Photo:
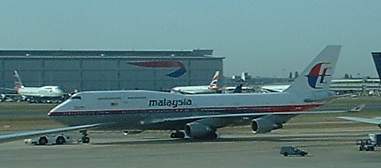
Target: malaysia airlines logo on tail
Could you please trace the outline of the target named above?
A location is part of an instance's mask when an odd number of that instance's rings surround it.
[[[176,78],[181,76],[185,74],[186,73],[186,69],[183,63],[182,63],[178,61],[146,61],[142,62],[130,62],[129,64],[142,67],[153,68],[177,68],[176,70],[170,73],[166,74],[166,76]]]
[[[328,63],[319,63],[314,66],[313,66],[308,75],[306,75],[307,79],[308,79],[308,83],[311,88],[319,89],[323,88],[318,86],[321,84],[324,84],[325,82],[325,77],[328,76],[332,76],[328,74],[327,73],[328,67],[324,66],[330,64]]]

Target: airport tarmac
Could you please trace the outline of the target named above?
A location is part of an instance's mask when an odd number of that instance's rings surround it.
[[[373,125],[355,123],[336,119],[335,116],[340,114],[331,114],[327,115],[303,115],[295,118],[285,125],[283,129],[276,130],[268,134],[262,134],[256,135],[252,134],[249,126],[244,127],[224,128],[219,131],[220,139],[213,141],[180,140],[170,139],[168,131],[147,131],[140,134],[124,136],[120,131],[109,132],[95,131],[89,131],[92,140],[91,144],[81,144],[38,146],[24,144],[23,141],[18,141],[0,144],[0,167],[12,168],[26,167],[30,168],[37,167],[41,168],[50,167],[58,168],[65,167],[79,167],[83,168],[106,167],[153,167],[157,168],[166,167],[184,167],[188,168],[203,167],[290,167],[294,168],[301,167],[343,167],[347,168],[356,167],[364,168],[381,166],[381,148],[373,152],[358,151],[355,141],[366,137],[368,133],[376,133],[381,131],[377,126]],[[18,122],[12,113],[3,113],[0,124],[6,123],[7,116],[11,121],[9,127],[2,127],[3,131],[24,130],[40,127],[53,127],[60,126],[45,119],[44,113],[38,112],[31,114],[23,112],[18,117],[22,119]],[[279,154],[280,146],[291,145],[297,146],[310,153],[307,157],[285,157]],[[381,116],[380,113],[360,112],[349,115]],[[37,122],[44,122],[42,126]],[[21,127],[17,124],[26,124]]]
[[[354,167],[377,167],[381,166],[381,151],[369,152],[360,152],[354,144],[355,139],[365,137],[366,132],[362,131],[351,131],[323,133],[316,134],[312,132],[308,134],[287,134],[280,131],[276,131],[271,134],[259,135],[252,135],[248,130],[247,134],[223,134],[220,140],[212,141],[203,141],[175,140],[167,138],[168,134],[163,131],[157,132],[153,131],[136,135],[124,136],[119,132],[92,132],[92,144],[83,144],[39,146],[27,145],[21,141],[17,141],[0,145],[0,159],[1,167],[13,168],[14,167],[40,167],[38,168],[51,167],[57,168],[66,167],[80,167],[84,168],[105,167],[135,167],[139,168],[154,167],[187,167],[191,168],[198,167],[311,167],[343,167],[347,168]],[[310,153],[307,157],[285,157],[279,154],[280,147],[286,145],[295,145]],[[379,131],[376,127],[368,132]],[[240,129],[246,129],[247,127],[237,128]]]

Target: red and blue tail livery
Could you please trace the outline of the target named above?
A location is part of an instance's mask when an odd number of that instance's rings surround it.
[[[314,66],[313,67],[310,71],[308,75],[305,76],[308,78],[308,82],[309,86],[313,88],[318,89],[322,88],[323,87],[319,87],[318,84],[322,84],[325,83],[325,80],[324,80],[326,76],[332,76],[328,74],[327,73],[328,68],[323,65],[327,65],[329,63],[319,63]],[[319,79],[320,77],[320,81]]]

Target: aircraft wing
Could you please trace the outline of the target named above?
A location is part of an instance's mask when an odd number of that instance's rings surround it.
[[[12,133],[10,134],[0,135],[0,143],[8,142],[20,139],[22,139],[34,136],[49,134],[64,132],[78,130],[92,128],[100,126],[102,124],[90,124],[88,125],[72,126],[68,127],[51,129],[44,130],[40,130],[24,132]]]
[[[343,110],[341,111],[307,111],[287,112],[265,112],[261,113],[261,112],[250,113],[246,113],[226,114],[206,115],[193,116],[185,117],[178,117],[168,118],[156,119],[146,122],[148,123],[155,124],[167,122],[186,121],[193,121],[201,119],[212,118],[233,118],[252,117],[268,115],[289,115],[308,114],[326,114],[337,113],[350,112],[350,110]]]
[[[380,125],[381,123],[381,119],[377,118],[372,119],[370,118],[354,117],[336,117],[338,118],[347,120],[360,122],[364,123],[375,124]]]

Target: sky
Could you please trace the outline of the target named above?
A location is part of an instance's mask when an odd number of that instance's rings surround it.
[[[2,0],[0,7],[0,49],[131,49],[138,50],[161,49],[179,50],[200,49],[214,49],[215,55],[225,57],[224,64],[224,76],[249,72],[252,76],[287,77],[290,71],[301,71],[326,45],[333,44],[343,45],[336,72],[336,77],[342,77],[346,72],[355,76],[367,76],[376,77],[377,75],[371,55],[372,51],[381,51],[381,1],[377,0],[275,0],[194,0],[190,1],[168,0],[152,1],[144,0],[50,0]]]

